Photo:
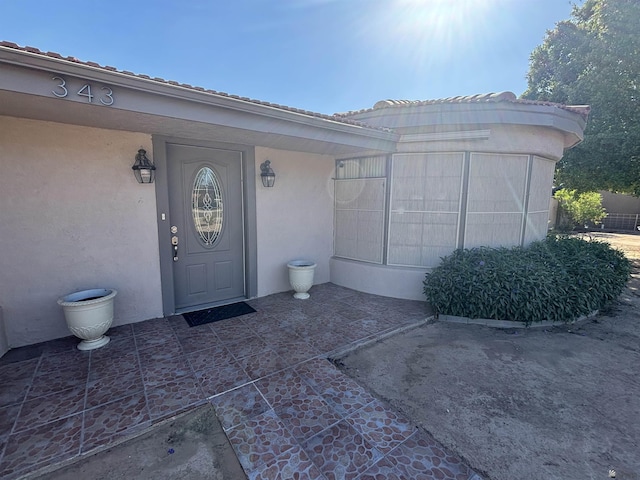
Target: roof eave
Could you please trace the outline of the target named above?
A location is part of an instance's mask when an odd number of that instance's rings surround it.
[[[406,105],[375,109],[352,115],[352,118],[374,125],[384,125],[401,133],[406,128],[435,125],[455,125],[459,127],[467,126],[476,128],[480,125],[499,124],[506,124],[547,127],[561,131],[565,136],[565,148],[571,148],[582,141],[587,118],[583,113],[570,111],[557,105],[547,105],[512,102],[485,102],[483,103],[438,103],[423,105]]]
[[[0,46],[0,61],[13,65],[51,72],[81,77],[88,80],[105,82],[112,85],[209,105],[255,115],[259,115],[302,125],[362,136],[377,140],[395,142],[399,138],[398,134],[387,129],[370,127],[355,121],[353,123],[314,116],[313,112],[305,113],[254,102],[249,99],[224,94],[191,86],[181,85],[176,82],[168,82],[110,69],[106,67],[94,66],[83,63],[75,63],[67,59],[59,58],[8,47]]]

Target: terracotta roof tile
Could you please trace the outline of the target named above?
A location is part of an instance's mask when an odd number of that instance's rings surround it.
[[[332,115],[323,114],[254,99],[232,95],[222,92],[163,79],[158,77],[151,78],[149,75],[138,74],[128,71],[123,71],[111,66],[103,66],[93,62],[84,62],[74,57],[69,56],[65,57],[55,52],[44,52],[36,48],[27,46],[23,47],[15,43],[7,41],[0,41],[0,47],[8,48],[41,56],[54,58],[103,70],[110,72],[114,72],[162,84],[176,86],[183,88],[218,96],[269,107],[285,111],[340,123],[363,127],[375,130],[390,132],[391,129],[383,127],[373,127],[365,124],[365,123],[336,114]]]
[[[468,96],[459,96],[440,99],[428,100],[383,100],[376,102],[372,108],[365,109],[337,114],[335,115],[346,117],[354,116],[363,113],[389,108],[400,108],[412,106],[419,106],[441,104],[459,104],[482,103],[495,103],[504,102],[522,104],[549,106],[554,106],[580,115],[586,118],[590,111],[590,107],[585,105],[566,105],[543,101],[538,101],[518,99],[514,93],[506,91],[495,93],[479,94]]]
[[[575,113],[587,118],[589,114],[591,109],[591,105],[568,105],[560,104],[552,102],[521,99],[519,99],[514,103],[529,104],[533,105],[554,106]]]

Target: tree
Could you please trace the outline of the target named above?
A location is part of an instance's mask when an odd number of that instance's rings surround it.
[[[592,107],[583,142],[567,152],[558,165],[556,183],[580,191],[606,190],[640,195],[640,32],[640,0],[587,0],[581,7],[574,6],[571,19],[558,23],[554,29],[547,32],[544,42],[533,51],[527,76],[528,86],[522,98],[577,105],[588,104]]]
[[[599,224],[606,215],[606,211],[602,206],[602,195],[597,192],[586,192],[580,193],[575,190],[561,189],[554,194],[554,198],[558,200],[561,210],[567,214],[570,219],[561,219],[559,227],[560,230],[572,230],[574,225],[587,226],[588,223]]]

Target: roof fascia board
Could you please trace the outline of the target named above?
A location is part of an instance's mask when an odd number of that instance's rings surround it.
[[[586,121],[581,115],[550,105],[535,105],[512,102],[495,102],[493,103],[459,103],[393,107],[367,112],[353,117],[361,121],[375,125],[383,124],[391,128],[396,129],[401,133],[402,128],[433,125],[467,125],[476,126],[492,124],[506,124],[539,126],[552,128],[562,131],[568,139],[564,145],[568,148],[582,141]]]
[[[313,127],[330,130],[382,140],[395,142],[400,137],[397,133],[359,125],[350,124],[256,103],[237,98],[230,97],[193,88],[184,87],[177,84],[160,82],[156,80],[143,78],[116,71],[110,71],[103,68],[82,64],[75,64],[67,60],[50,57],[0,46],[0,61],[21,67],[74,76],[134,90],[166,96],[261,116],[302,124]]]

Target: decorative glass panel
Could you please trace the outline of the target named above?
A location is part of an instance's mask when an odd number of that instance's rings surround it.
[[[197,172],[194,182],[192,194],[192,213],[195,228],[201,240],[205,245],[210,246],[214,244],[218,238],[222,230],[223,222],[223,203],[221,186],[218,178],[213,170],[208,167],[203,167]]]

